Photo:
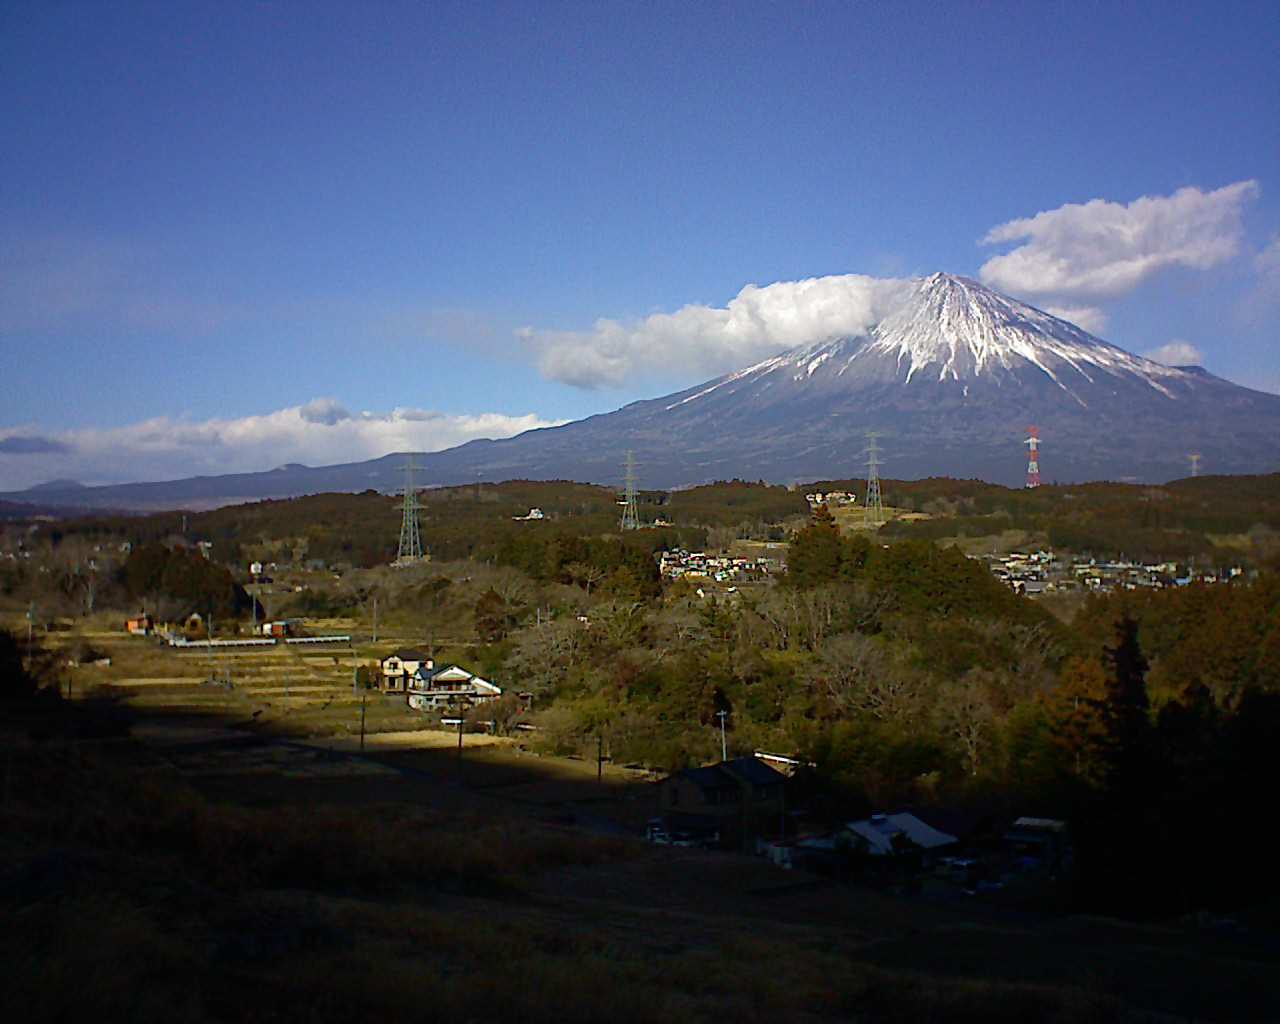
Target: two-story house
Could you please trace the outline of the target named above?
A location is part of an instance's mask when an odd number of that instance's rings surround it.
[[[414,648],[401,648],[381,660],[382,689],[387,692],[405,692],[414,675],[424,667],[429,671],[433,668],[433,661],[426,653]]]
[[[502,695],[500,687],[456,665],[451,665],[437,670],[426,666],[419,668],[408,683],[407,700],[410,707],[421,710],[451,708],[459,709],[496,700]]]
[[[663,818],[671,829],[719,834],[721,845],[737,846],[750,837],[779,831],[785,809],[785,790],[786,776],[754,756],[744,756],[732,760],[683,771],[669,777],[660,784],[660,806]]]

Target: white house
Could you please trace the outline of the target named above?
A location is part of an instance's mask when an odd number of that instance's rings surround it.
[[[901,846],[895,849],[894,840],[899,837],[899,844],[906,840],[911,846],[927,851],[957,843],[956,837],[933,828],[909,812],[890,814],[873,814],[870,818],[846,824],[846,832],[855,843],[863,846],[871,855],[884,856],[899,852]]]
[[[425,667],[428,672],[433,668],[433,661],[425,652],[411,648],[401,648],[381,660],[382,688],[389,692],[404,692],[416,673]]]
[[[438,670],[427,667],[419,668],[408,684],[407,700],[410,707],[421,710],[474,705],[496,700],[503,693],[500,687],[456,665],[452,665]]]

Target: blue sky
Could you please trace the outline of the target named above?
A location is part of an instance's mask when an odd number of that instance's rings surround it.
[[[902,277],[944,270],[978,277],[1135,351],[1198,356],[1210,370],[1246,385],[1280,391],[1280,78],[1275,57],[1280,21],[1273,4],[322,3],[50,3],[0,3],[0,319],[0,489],[65,475],[93,482],[336,462],[410,448],[434,448],[615,408],[715,376],[791,339],[769,326],[747,340],[725,328],[735,303],[784,319],[797,299],[789,285],[739,300],[744,287],[839,275]]]

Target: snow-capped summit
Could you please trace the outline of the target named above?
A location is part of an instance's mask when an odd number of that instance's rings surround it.
[[[817,385],[825,378],[850,377],[846,384],[856,387],[856,381],[949,382],[966,386],[979,378],[998,381],[1035,370],[1078,403],[1088,405],[1082,394],[1109,376],[1119,376],[1129,383],[1142,383],[1167,397],[1176,396],[1167,383],[1185,372],[1131,354],[1062,319],[988,289],[970,278],[937,273],[909,282],[884,317],[863,335],[820,340],[751,366],[682,401],[695,401],[724,385],[780,373]]]

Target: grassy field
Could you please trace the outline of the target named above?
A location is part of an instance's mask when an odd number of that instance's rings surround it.
[[[854,531],[873,530],[878,528],[865,522],[865,509],[859,505],[835,505],[828,508],[840,529],[847,532]],[[907,509],[884,505],[883,510],[885,523],[901,518],[914,519],[925,519],[930,518],[927,514],[913,512]]]

